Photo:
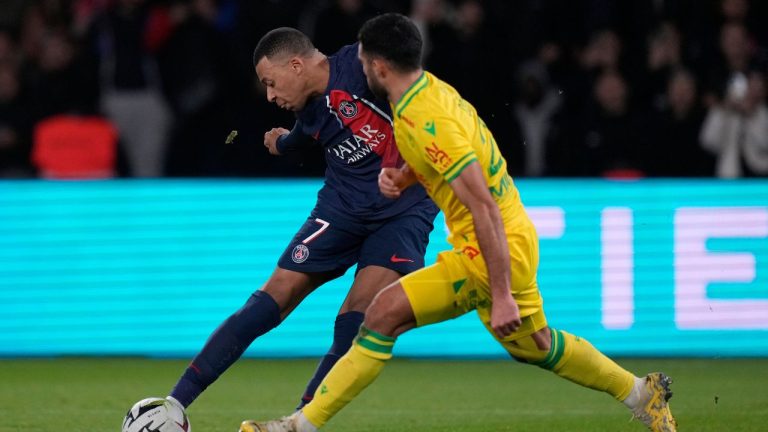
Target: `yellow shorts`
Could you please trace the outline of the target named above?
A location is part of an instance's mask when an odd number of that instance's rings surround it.
[[[492,296],[490,292],[487,268],[476,244],[469,243],[462,246],[462,250],[446,251],[439,254],[437,263],[402,277],[400,281],[416,317],[418,327],[455,318],[475,309],[480,319],[489,331],[494,334],[490,326]],[[524,235],[510,235],[508,240],[509,246],[512,278],[511,291],[519,307],[523,325],[514,333],[504,338],[501,342],[515,340],[529,335],[547,326],[542,306],[543,302],[536,281],[536,275],[538,264],[538,240],[534,230]]]

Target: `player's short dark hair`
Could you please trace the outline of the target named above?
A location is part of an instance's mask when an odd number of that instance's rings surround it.
[[[423,42],[419,30],[411,20],[403,15],[395,13],[386,13],[378,16],[366,22],[362,27],[358,35],[363,51],[374,56],[378,56],[388,61],[397,69],[404,72],[414,71],[421,67],[421,58]]]
[[[264,57],[271,58],[277,55],[283,54],[303,56],[311,53],[315,48],[310,39],[304,34],[296,29],[288,27],[281,27],[272,30],[267,33],[259,40],[253,54],[253,62],[254,66]]]

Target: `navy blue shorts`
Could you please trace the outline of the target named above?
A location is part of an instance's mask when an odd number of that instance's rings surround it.
[[[395,217],[376,221],[367,221],[345,215],[335,210],[321,206],[316,207],[280,257],[278,264],[279,268],[305,273],[324,273],[329,272],[341,275],[354,264],[358,264],[357,270],[372,265],[388,268],[403,274],[407,274],[424,266],[424,257],[436,210],[433,204],[428,200],[424,200]]]

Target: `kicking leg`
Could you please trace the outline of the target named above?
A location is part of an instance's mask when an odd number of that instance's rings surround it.
[[[397,280],[401,275],[395,271],[381,266],[367,266],[358,272],[349,293],[344,302],[335,321],[333,342],[327,354],[322,358],[301,399],[297,409],[301,409],[305,405],[312,400],[313,396],[321,381],[341,357],[349,350],[356,335],[364,319],[364,312],[371,303],[376,294],[384,288]]]
[[[240,432],[313,432],[326,423],[364,389],[377,378],[386,363],[392,356],[392,350],[396,337],[416,325],[416,321],[407,297],[399,282],[388,287],[378,294],[367,311],[364,323],[349,351],[339,360],[322,381],[311,402],[291,416],[275,421],[262,422],[244,421],[241,425]]]
[[[240,357],[252,342],[275,327],[312,291],[330,277],[323,274],[308,274],[277,268],[261,290],[254,293],[242,307],[223,322],[211,335],[202,349],[192,361],[169,395],[185,407],[189,406],[197,397]]]
[[[240,432],[313,432],[327,422],[376,378],[391,355],[396,337],[409,329],[451,319],[465,313],[473,307],[467,296],[467,292],[474,289],[474,284],[462,271],[449,263],[460,259],[454,252],[441,254],[441,259],[435,264],[405,276],[379,293],[367,310],[364,323],[350,350],[338,361],[319,386],[312,401],[299,411],[280,420],[263,422],[245,421],[241,424]]]

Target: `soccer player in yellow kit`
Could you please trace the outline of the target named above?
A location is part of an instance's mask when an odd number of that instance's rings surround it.
[[[379,186],[384,195],[394,198],[418,180],[445,215],[453,250],[440,253],[435,264],[405,276],[379,293],[367,311],[364,323],[353,346],[324,379],[311,402],[301,410],[283,419],[259,423],[250,420],[242,423],[241,432],[312,432],[321,427],[378,376],[391,354],[397,336],[410,329],[451,319],[475,309],[483,324],[515,359],[547,369],[575,383],[607,393],[630,408],[635,416],[653,431],[676,431],[676,424],[668,405],[670,379],[658,371],[640,379],[624,369],[594,348],[588,341],[547,325],[536,279],[538,263],[538,238],[492,135],[473,107],[450,86],[420,67],[422,42],[418,30],[408,18],[398,14],[385,14],[368,21],[360,31],[359,55],[371,90],[392,104],[396,144],[407,165],[400,169],[384,168],[379,177]]]

